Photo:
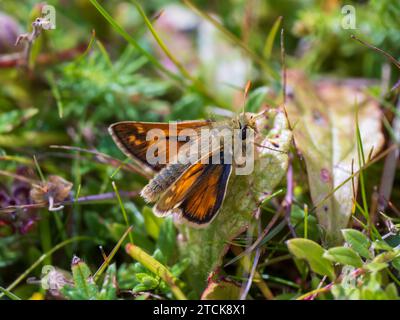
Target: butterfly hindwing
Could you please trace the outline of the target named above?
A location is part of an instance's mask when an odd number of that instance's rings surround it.
[[[216,216],[223,202],[232,168],[232,164],[224,164],[222,160],[220,164],[204,164],[199,161],[188,168],[171,186],[161,197],[154,209],[155,213],[160,216],[164,216],[173,213],[179,213],[184,219],[193,224],[205,226]],[[221,152],[221,160],[223,157],[223,152]]]

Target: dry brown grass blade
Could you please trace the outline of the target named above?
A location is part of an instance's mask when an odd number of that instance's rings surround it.
[[[123,169],[140,175],[148,179],[152,178],[152,175],[143,168],[142,169],[139,165],[126,163],[123,161],[114,158],[106,154],[100,152],[96,150],[90,150],[78,147],[69,146],[51,145],[50,148],[58,149],[62,149],[72,151],[76,151],[83,152],[95,155],[95,159],[101,163],[106,163],[114,167]]]

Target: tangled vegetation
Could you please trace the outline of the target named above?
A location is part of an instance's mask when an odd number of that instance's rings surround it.
[[[0,299],[301,299],[399,299],[400,279],[400,215],[399,160],[400,118],[399,84],[400,2],[388,0],[350,1],[273,1],[243,0],[211,1],[183,0],[119,1],[80,0],[64,1],[2,0],[0,6]],[[265,109],[267,115],[260,134],[280,150],[264,149],[259,152],[254,172],[248,176],[231,179],[223,206],[216,219],[204,230],[175,222],[174,217],[158,218],[139,195],[151,176],[133,160],[124,156],[112,140],[106,128],[114,122],[126,120],[157,122],[200,119],[221,120],[242,112],[243,104],[247,112],[257,113]],[[248,80],[252,83],[245,101],[243,92]]]

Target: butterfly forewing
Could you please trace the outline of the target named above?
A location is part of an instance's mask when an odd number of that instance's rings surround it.
[[[164,163],[152,164],[147,161],[147,151],[151,146],[158,150],[159,155],[169,163],[172,156],[169,151],[169,145],[166,140],[176,139],[177,143],[177,152],[179,148],[187,142],[185,141],[178,141],[176,135],[170,135],[170,124],[166,123],[156,123],[128,121],[124,121],[113,124],[109,127],[109,131],[115,142],[126,155],[135,159],[155,171],[160,171],[166,164]],[[184,129],[200,130],[201,128],[210,126],[211,122],[206,120],[200,121],[185,121],[176,123],[176,134],[178,134]],[[163,131],[165,139],[148,139],[148,132],[153,129],[159,129]]]

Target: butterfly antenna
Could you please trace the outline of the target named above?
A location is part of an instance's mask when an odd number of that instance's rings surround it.
[[[247,98],[251,85],[251,82],[252,81],[248,80],[245,87],[244,92],[243,105],[243,107],[242,112],[244,116],[245,113],[245,109]]]
[[[287,92],[287,74],[286,59],[284,31],[284,27],[282,27],[281,31],[280,40],[281,52],[281,56],[282,76],[281,74],[282,80],[282,85],[283,107],[282,107],[286,118],[288,123],[289,129],[292,129],[286,108]],[[283,21],[282,20],[282,25],[283,25]]]
[[[258,113],[252,118],[254,119],[258,119],[258,118],[263,116],[271,109],[270,106],[267,105],[265,109]]]
[[[351,35],[351,38],[357,41],[365,46],[378,52],[383,55],[398,68],[400,69],[400,63],[391,55],[385,51],[364,41],[358,38],[354,35]]]

